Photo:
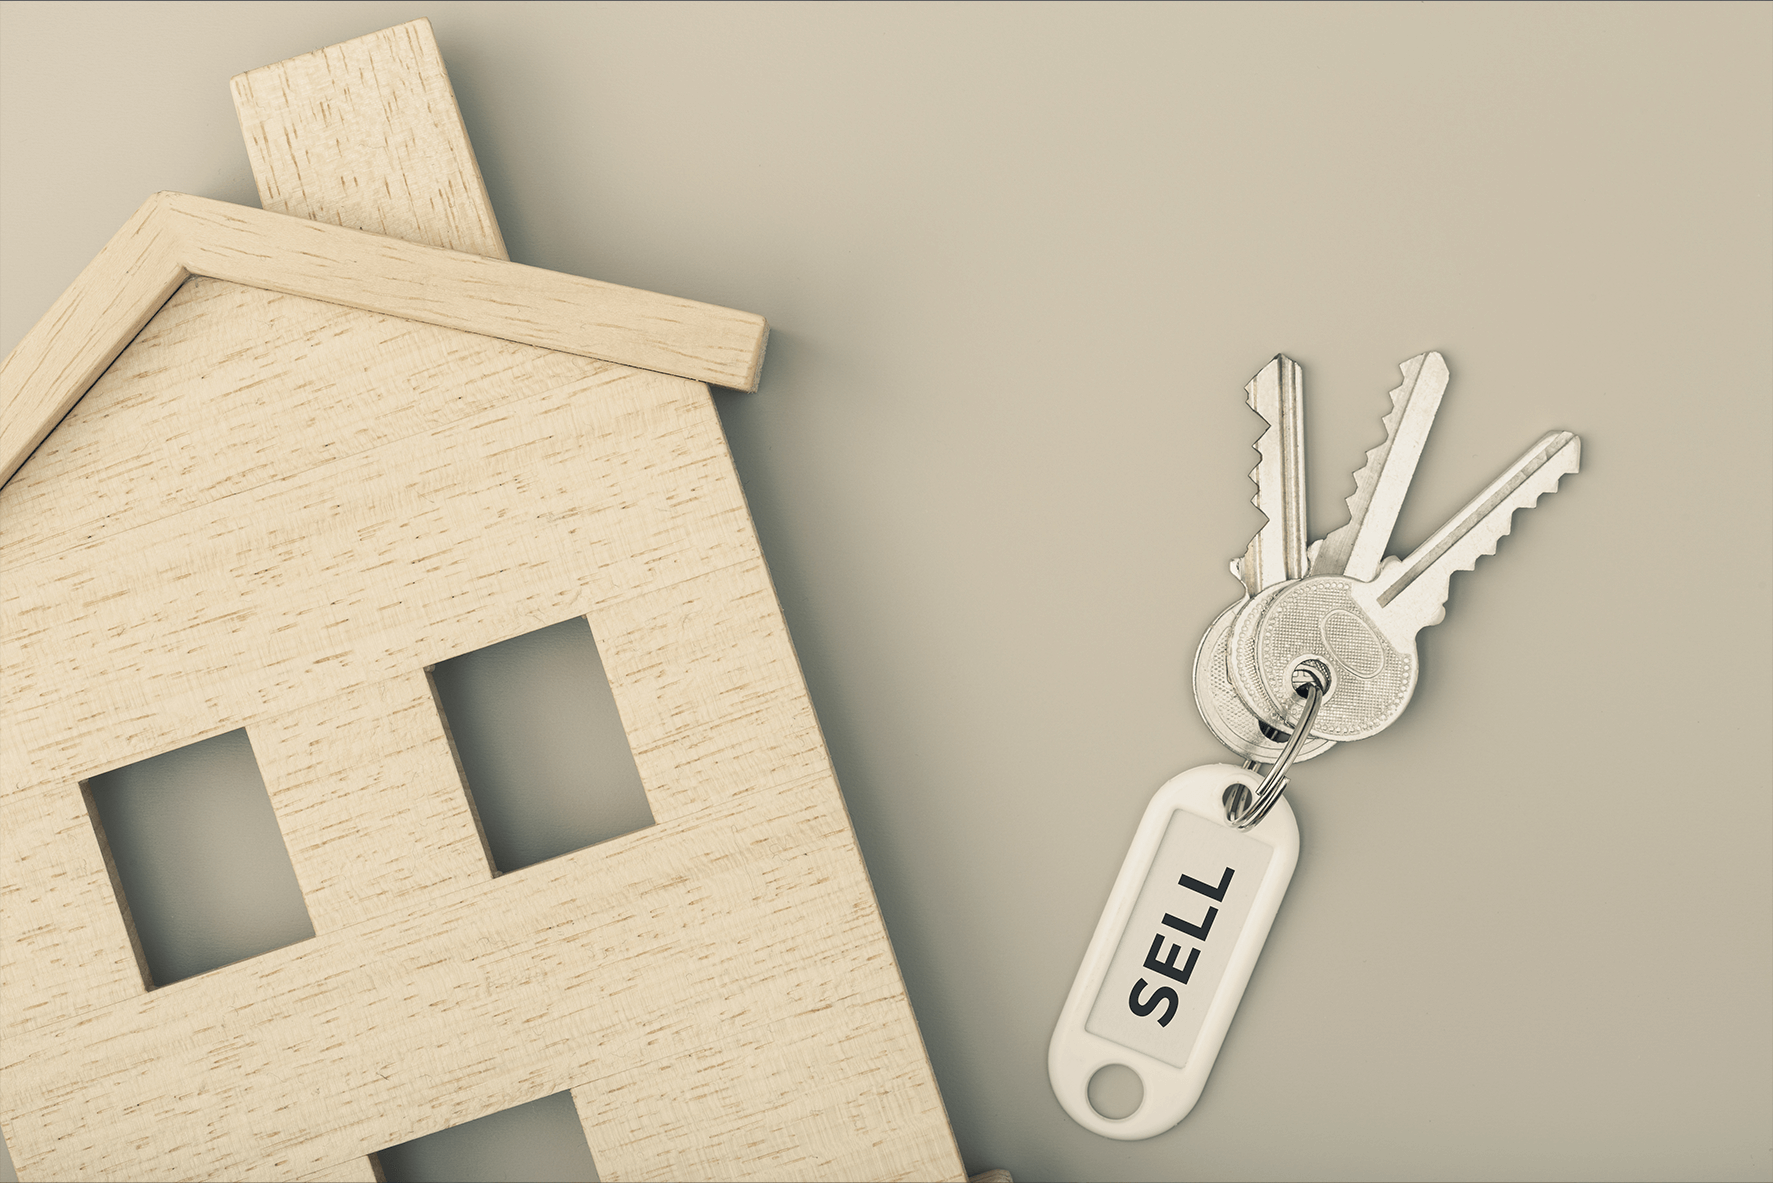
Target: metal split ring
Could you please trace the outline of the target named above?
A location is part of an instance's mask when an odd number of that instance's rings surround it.
[[[1315,676],[1307,675],[1301,689],[1305,702],[1303,715],[1254,794],[1243,783],[1235,783],[1226,789],[1222,799],[1228,821],[1237,831],[1249,830],[1260,822],[1279,800],[1287,785],[1286,773],[1309,736],[1311,727],[1323,699],[1324,689]],[[1259,767],[1252,761],[1246,761],[1246,768]]]

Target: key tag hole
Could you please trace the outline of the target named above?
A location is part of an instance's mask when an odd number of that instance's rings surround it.
[[[1134,1115],[1143,1104],[1145,1091],[1144,1082],[1135,1070],[1123,1064],[1111,1063],[1098,1070],[1091,1078],[1087,1088],[1087,1097],[1092,1108],[1103,1118],[1114,1121],[1125,1120]]]
[[[1240,782],[1232,782],[1223,792],[1221,800],[1227,819],[1233,819],[1245,816],[1253,804],[1253,795],[1251,789]]]

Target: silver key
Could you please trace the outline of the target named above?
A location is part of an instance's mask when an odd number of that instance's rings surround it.
[[[1277,355],[1246,385],[1247,403],[1268,425],[1254,446],[1260,459],[1249,475],[1258,487],[1253,502],[1267,519],[1241,558],[1231,563],[1232,572],[1243,582],[1248,599],[1227,630],[1234,662],[1224,673],[1214,663],[1203,672],[1197,659],[1197,706],[1209,698],[1218,699],[1222,682],[1252,716],[1246,726],[1240,716],[1233,730],[1244,732],[1264,724],[1285,735],[1285,713],[1267,698],[1250,660],[1245,662],[1251,677],[1242,679],[1235,657],[1238,636],[1247,634],[1278,585],[1302,577],[1308,568],[1305,485],[1303,379],[1302,368],[1284,355]],[[1228,705],[1223,713],[1234,716],[1238,713]],[[1237,632],[1239,622],[1246,633]]]
[[[1246,598],[1222,612],[1209,628],[1196,655],[1192,680],[1198,710],[1216,738],[1243,757],[1262,763],[1272,763],[1289,737],[1284,714],[1269,704],[1259,718],[1234,690],[1227,666],[1227,644],[1232,623],[1257,594],[1288,579],[1296,579],[1306,569],[1302,369],[1290,359],[1279,354],[1245,386],[1249,405],[1265,420],[1266,429],[1255,445],[1260,460],[1250,475],[1258,486],[1253,502],[1267,519],[1242,558],[1231,562],[1231,572],[1245,584]],[[1308,740],[1298,758],[1309,758],[1332,746],[1326,741]]]
[[[1417,633],[1443,619],[1452,573],[1473,568],[1479,557],[1494,553],[1499,540],[1511,530],[1513,514],[1555,490],[1562,476],[1579,471],[1580,439],[1567,431],[1547,434],[1405,560],[1386,560],[1372,581],[1360,581],[1342,576],[1315,576],[1284,588],[1273,597],[1255,632],[1256,663],[1264,690],[1277,702],[1291,693],[1300,667],[1327,669],[1330,684],[1311,731],[1314,737],[1344,741],[1372,736],[1395,720],[1411,698],[1418,678]]]
[[[1269,425],[1255,445],[1260,460],[1250,474],[1258,488],[1252,501],[1267,519],[1241,558],[1231,562],[1231,570],[1252,597],[1276,583],[1305,576],[1307,568],[1306,545],[1303,379],[1301,367],[1283,355],[1278,355],[1246,385],[1248,403]]]
[[[1248,599],[1227,627],[1229,669],[1221,673],[1216,663],[1203,671],[1197,654],[1196,702],[1206,717],[1208,699],[1219,700],[1222,683],[1251,716],[1247,724],[1233,705],[1225,705],[1222,714],[1237,721],[1225,725],[1234,732],[1259,731],[1264,725],[1284,740],[1288,734],[1285,711],[1269,699],[1254,668],[1253,627],[1278,585],[1303,577],[1311,563],[1307,544],[1303,385],[1302,367],[1284,355],[1278,355],[1246,385],[1247,402],[1268,424],[1255,446],[1260,461],[1249,475],[1258,487],[1253,502],[1267,519],[1241,558],[1231,562],[1231,572],[1243,582]]]
[[[1434,350],[1402,362],[1403,382],[1391,392],[1393,407],[1383,421],[1385,440],[1367,454],[1366,464],[1355,475],[1355,493],[1347,499],[1351,521],[1325,537],[1312,559],[1311,575],[1344,575],[1353,580],[1368,581],[1376,575],[1450,377],[1443,356]]]

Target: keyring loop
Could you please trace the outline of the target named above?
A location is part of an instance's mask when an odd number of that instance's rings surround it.
[[[1238,831],[1248,830],[1259,824],[1279,800],[1287,785],[1286,774],[1307,738],[1323,698],[1324,689],[1315,678],[1307,676],[1304,687],[1305,707],[1299,723],[1253,795],[1241,784],[1234,784],[1227,789],[1224,798],[1227,821]],[[1243,804],[1247,795],[1248,805]]]

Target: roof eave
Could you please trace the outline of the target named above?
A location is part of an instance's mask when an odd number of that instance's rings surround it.
[[[162,192],[148,198],[0,365],[0,485],[7,481],[188,276],[204,276],[744,390],[756,390],[768,331],[764,318],[753,314],[184,194]]]

